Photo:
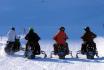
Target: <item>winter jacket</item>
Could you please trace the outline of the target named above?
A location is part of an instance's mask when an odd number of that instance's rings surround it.
[[[16,32],[14,30],[10,30],[7,34],[8,40],[10,42],[15,42],[16,36]]]
[[[29,32],[25,37],[26,41],[27,39],[29,43],[34,42],[32,43],[37,42],[41,39],[40,38],[37,34],[38,33],[33,32]]]
[[[94,38],[96,38],[96,34],[92,33],[94,32],[88,31],[81,37],[83,40],[84,41],[88,41],[86,42],[91,41],[93,41]]]
[[[55,40],[57,44],[65,44],[67,39],[68,39],[68,37],[64,31],[61,31],[57,33],[55,37],[54,35],[54,40]]]

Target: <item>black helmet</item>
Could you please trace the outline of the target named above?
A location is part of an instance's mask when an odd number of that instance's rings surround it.
[[[65,31],[65,27],[60,27],[60,31]]]
[[[15,30],[15,27],[12,27],[11,30]]]
[[[88,26],[83,30],[87,31],[90,31],[90,28]]]

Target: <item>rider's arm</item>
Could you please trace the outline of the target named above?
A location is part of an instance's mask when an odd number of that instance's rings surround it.
[[[95,37],[96,39],[97,35],[95,33],[91,32],[94,39]]]
[[[70,38],[68,36],[65,32],[66,40]]]
[[[29,34],[28,33],[25,37],[26,40],[28,40],[28,38]]]

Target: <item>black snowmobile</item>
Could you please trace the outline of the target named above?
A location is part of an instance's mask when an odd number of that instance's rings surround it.
[[[45,58],[47,57],[47,56],[44,50],[43,52],[41,49],[40,53],[35,51],[35,48],[31,47],[33,46],[28,44],[25,50],[24,56],[28,58],[29,59],[33,59],[37,56],[35,55],[41,55],[42,54],[44,59]]]
[[[99,56],[98,55],[98,51],[96,49],[96,42],[95,44],[92,40],[92,42],[89,42],[82,44],[82,47],[80,51],[77,51],[76,58],[79,58],[78,54],[86,55],[87,59],[94,59],[95,54],[98,58]]]
[[[9,42],[7,41],[6,47],[4,49],[7,54],[10,55],[14,54],[14,53],[19,51],[20,49],[20,44],[21,46],[20,41],[20,39],[15,39],[15,42]]]
[[[68,44],[66,43],[65,45],[61,45],[55,44],[53,45],[54,49],[54,51],[52,51],[50,57],[53,58],[53,55],[58,55],[59,57],[59,59],[65,59],[65,56],[70,54],[73,59],[72,52],[73,51],[69,51]]]

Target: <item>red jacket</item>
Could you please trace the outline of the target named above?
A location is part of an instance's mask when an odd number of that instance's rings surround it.
[[[61,31],[57,33],[55,37],[54,35],[54,41],[55,39],[56,43],[61,44],[65,44],[65,43],[68,38],[68,37],[64,31]]]

